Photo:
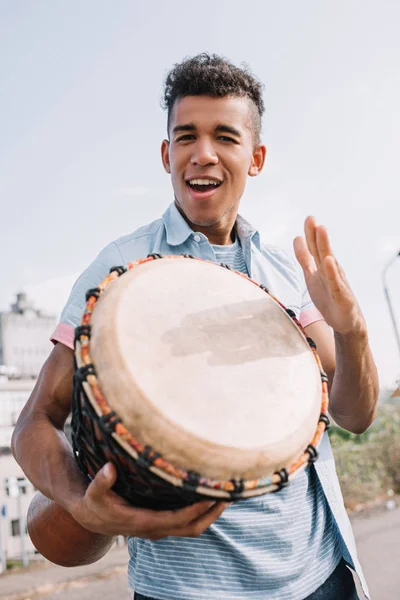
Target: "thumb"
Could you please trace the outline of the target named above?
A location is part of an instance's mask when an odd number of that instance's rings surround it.
[[[103,496],[106,492],[110,491],[116,480],[117,474],[115,466],[111,462],[107,462],[98,472],[95,477],[90,484],[87,491],[92,497],[96,497]]]

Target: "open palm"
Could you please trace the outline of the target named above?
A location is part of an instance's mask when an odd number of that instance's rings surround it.
[[[303,270],[307,287],[311,298],[314,304],[334,331],[343,334],[348,334],[363,323],[363,317],[355,297],[347,281],[342,269],[334,257],[326,228],[322,226],[317,226],[314,217],[307,217],[305,224],[305,239],[301,236],[294,239],[294,248],[297,259]]]

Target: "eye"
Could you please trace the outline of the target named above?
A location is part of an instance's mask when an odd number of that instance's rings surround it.
[[[188,141],[194,139],[195,136],[192,134],[186,134],[176,138],[176,140],[177,142],[182,141]]]
[[[219,136],[218,139],[223,141],[226,142],[231,142],[236,144],[239,143],[235,139],[228,136]]]

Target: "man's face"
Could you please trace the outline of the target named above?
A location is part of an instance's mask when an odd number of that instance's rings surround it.
[[[170,121],[170,141],[163,140],[162,155],[164,167],[171,176],[176,203],[191,223],[201,226],[211,226],[216,224],[232,212],[236,213],[243,193],[248,175],[255,176],[261,171],[265,156],[265,147],[256,145],[252,128],[250,99],[233,97],[217,98],[205,96],[187,96],[177,101],[173,108]]]

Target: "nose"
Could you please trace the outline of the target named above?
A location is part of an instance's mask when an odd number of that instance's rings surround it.
[[[211,141],[203,138],[204,139],[198,139],[196,143],[193,148],[193,151],[191,159],[191,163],[198,166],[203,167],[210,165],[214,165],[218,163],[218,156],[214,147]]]

